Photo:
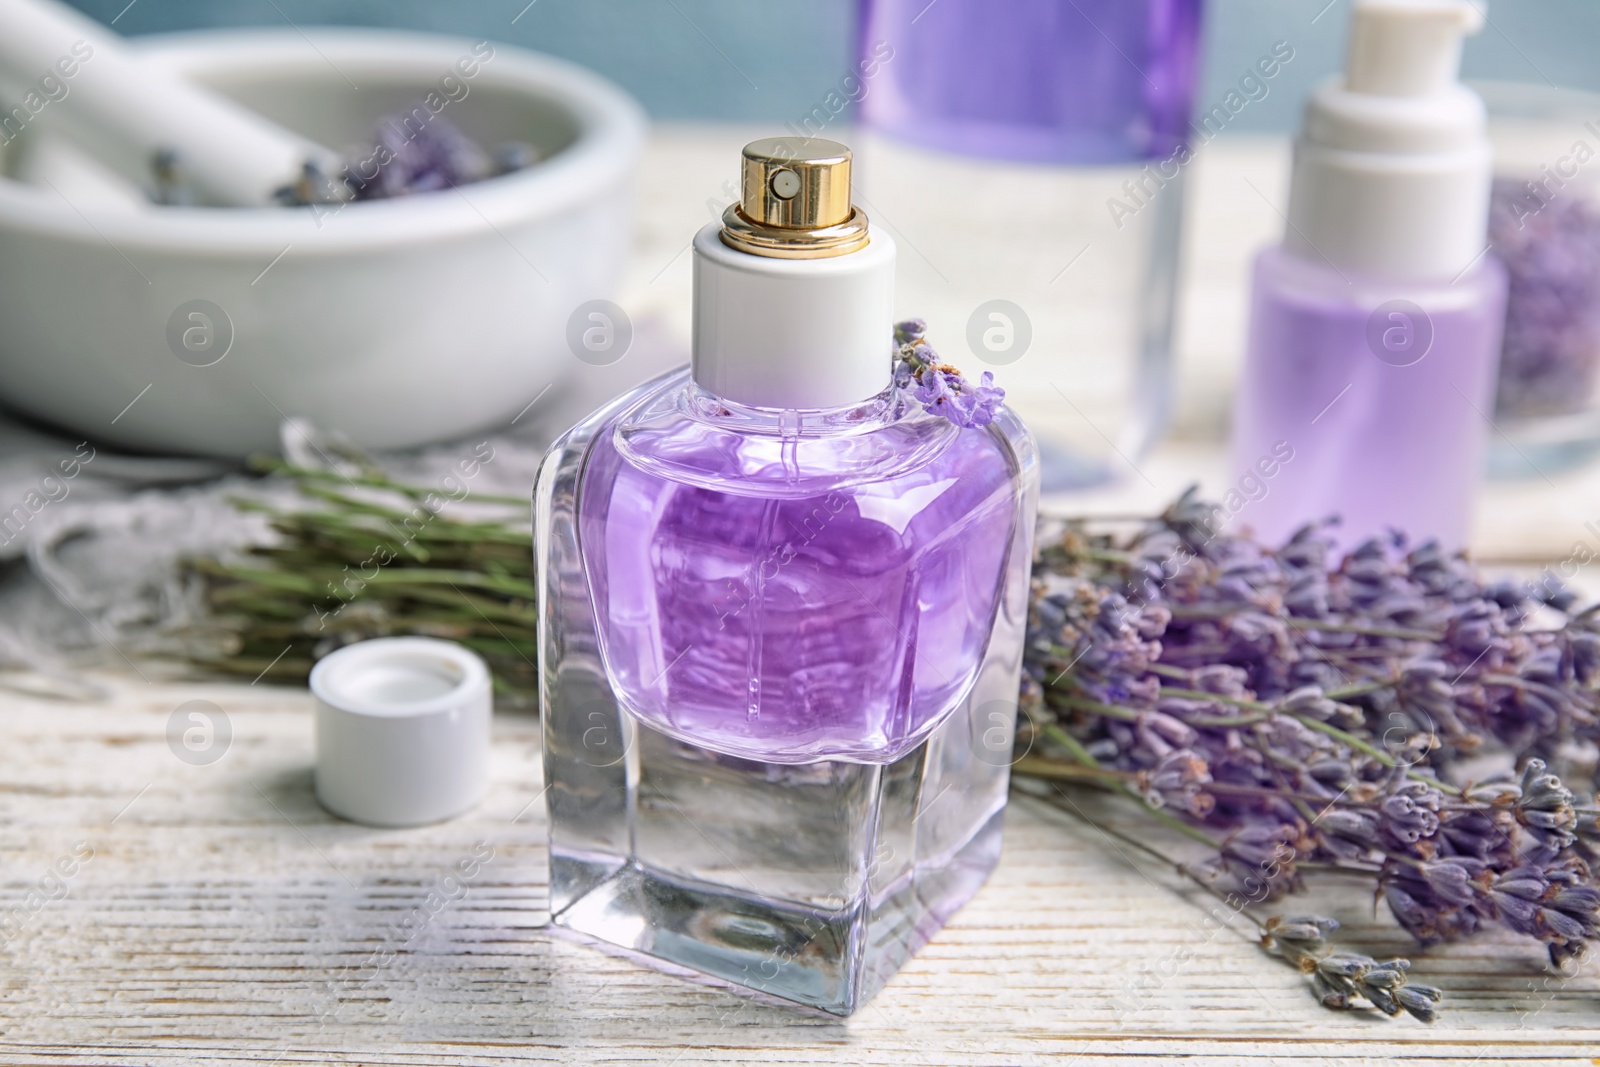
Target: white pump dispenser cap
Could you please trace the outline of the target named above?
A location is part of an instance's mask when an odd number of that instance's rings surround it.
[[[1422,96],[1446,90],[1456,82],[1460,64],[1462,37],[1482,29],[1482,15],[1473,5],[1452,0],[1395,0],[1379,3],[1369,1],[1356,8],[1347,54],[1345,87],[1348,91],[1391,96]]]
[[[1452,280],[1484,253],[1492,159],[1482,99],[1457,81],[1463,38],[1481,28],[1483,17],[1469,0],[1358,0],[1353,10],[1345,74],[1322,85],[1308,102],[1301,136],[1296,142],[1285,249],[1302,259],[1330,264],[1338,270],[1400,280]]]
[[[849,203],[851,152],[844,146],[825,139],[754,141],[744,149],[742,201],[728,208],[722,221],[705,226],[694,240],[694,307],[692,373],[697,384],[721,398],[752,407],[799,410],[843,408],[867,401],[891,385],[893,366],[893,298],[895,247],[888,235],[870,229],[865,215]]]

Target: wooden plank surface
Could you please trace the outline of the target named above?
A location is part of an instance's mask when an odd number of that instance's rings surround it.
[[[326,816],[312,796],[310,698],[298,689],[146,684],[131,676],[105,678],[114,695],[99,705],[0,697],[0,910],[12,921],[0,951],[0,1063],[570,1063],[1081,1064],[1178,1059],[1194,1064],[1378,1064],[1401,1058],[1436,1064],[1600,1064],[1600,976],[1592,965],[1571,980],[1547,979],[1535,947],[1506,937],[1418,953],[1389,921],[1364,908],[1342,913],[1351,947],[1410,956],[1416,976],[1448,989],[1446,1016],[1435,1026],[1318,1008],[1293,972],[1256,949],[1244,924],[1208,936],[1205,908],[1144,857],[1128,858],[1084,822],[1030,797],[1013,800],[1001,868],[977,898],[859,1014],[843,1022],[748,999],[554,936],[546,923],[544,823],[536,720],[522,715],[497,715],[492,790],[476,812],[453,822],[418,830],[376,831]],[[207,767],[181,762],[167,742],[174,709],[195,698],[225,710],[233,733],[225,756]],[[444,877],[460,861],[493,851],[460,893]]]

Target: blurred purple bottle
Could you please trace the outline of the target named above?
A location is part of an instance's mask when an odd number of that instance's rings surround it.
[[[1321,86],[1310,102],[1295,154],[1285,243],[1262,253],[1256,262],[1249,348],[1235,415],[1232,477],[1263,494],[1228,510],[1270,544],[1280,542],[1305,523],[1340,515],[1335,535],[1345,548],[1396,529],[1417,543],[1434,538],[1451,550],[1466,546],[1494,391],[1507,291],[1506,269],[1486,249],[1491,156],[1481,98],[1457,82],[1462,37],[1482,24],[1482,15],[1466,0],[1420,4],[1399,0],[1359,0],[1355,7],[1345,76]]]
[[[1167,157],[1185,141],[1195,82],[1201,0],[877,0],[864,0],[861,43],[864,60],[881,59],[884,45],[893,49],[893,61],[881,64],[881,80],[862,101],[866,122],[907,141],[967,155],[1045,162],[1108,163]]]
[[[1165,430],[1172,403],[1171,342],[1202,0],[861,0],[858,78],[843,83],[870,133],[863,138],[862,203],[917,252],[905,262],[898,287],[904,313],[925,317],[937,336],[965,338],[966,357],[994,365],[1019,414],[1041,431],[1041,478],[1051,492],[1126,478]],[[827,114],[815,111],[789,130],[807,135]]]

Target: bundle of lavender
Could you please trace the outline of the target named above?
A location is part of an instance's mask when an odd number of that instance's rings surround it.
[[[1483,583],[1464,559],[1393,536],[1334,559],[1326,527],[1308,526],[1277,550],[1213,531],[1216,513],[1190,492],[1162,515],[1121,536],[1073,521],[1040,532],[1023,693],[1023,729],[1037,744],[1015,767],[1020,774],[1109,784],[1136,802],[1143,812],[1205,845],[1206,862],[1177,868],[1213,893],[1244,905],[1266,904],[1302,888],[1311,873],[1335,871],[1364,880],[1423,946],[1498,925],[1545,944],[1553,967],[1568,966],[1600,932],[1600,886],[1592,869],[1600,836],[1593,790],[1600,728],[1600,610],[1574,611],[1574,597],[1556,584]],[[1315,994],[1330,1008],[1368,1007],[1433,1021],[1440,991],[1405,981],[1406,964],[1332,951],[1325,938],[1338,924],[1314,917],[1261,919],[1245,908],[1263,929],[1263,945],[1308,972]]]
[[[302,504],[283,508],[240,497],[232,502],[240,510],[265,512],[276,538],[236,560],[190,559],[184,566],[199,579],[211,622],[203,639],[190,640],[188,658],[205,670],[251,678],[303,683],[316,660],[344,645],[369,638],[396,635],[432,636],[458,641],[485,657],[499,699],[525,707],[536,703],[535,591],[532,575],[532,538],[525,500],[476,494],[475,503],[504,506],[505,520],[466,520],[441,512],[437,490],[395,483],[373,467],[358,475],[307,469],[263,459],[254,465],[291,482]]]

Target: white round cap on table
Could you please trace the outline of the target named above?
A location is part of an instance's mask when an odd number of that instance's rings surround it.
[[[310,674],[310,688],[315,698],[316,763],[314,788],[324,808],[347,820],[378,827],[411,827],[440,821],[464,813],[481,799],[487,787],[492,703],[490,675],[481,657],[457,644],[427,637],[376,638],[342,648],[319,661]]]

